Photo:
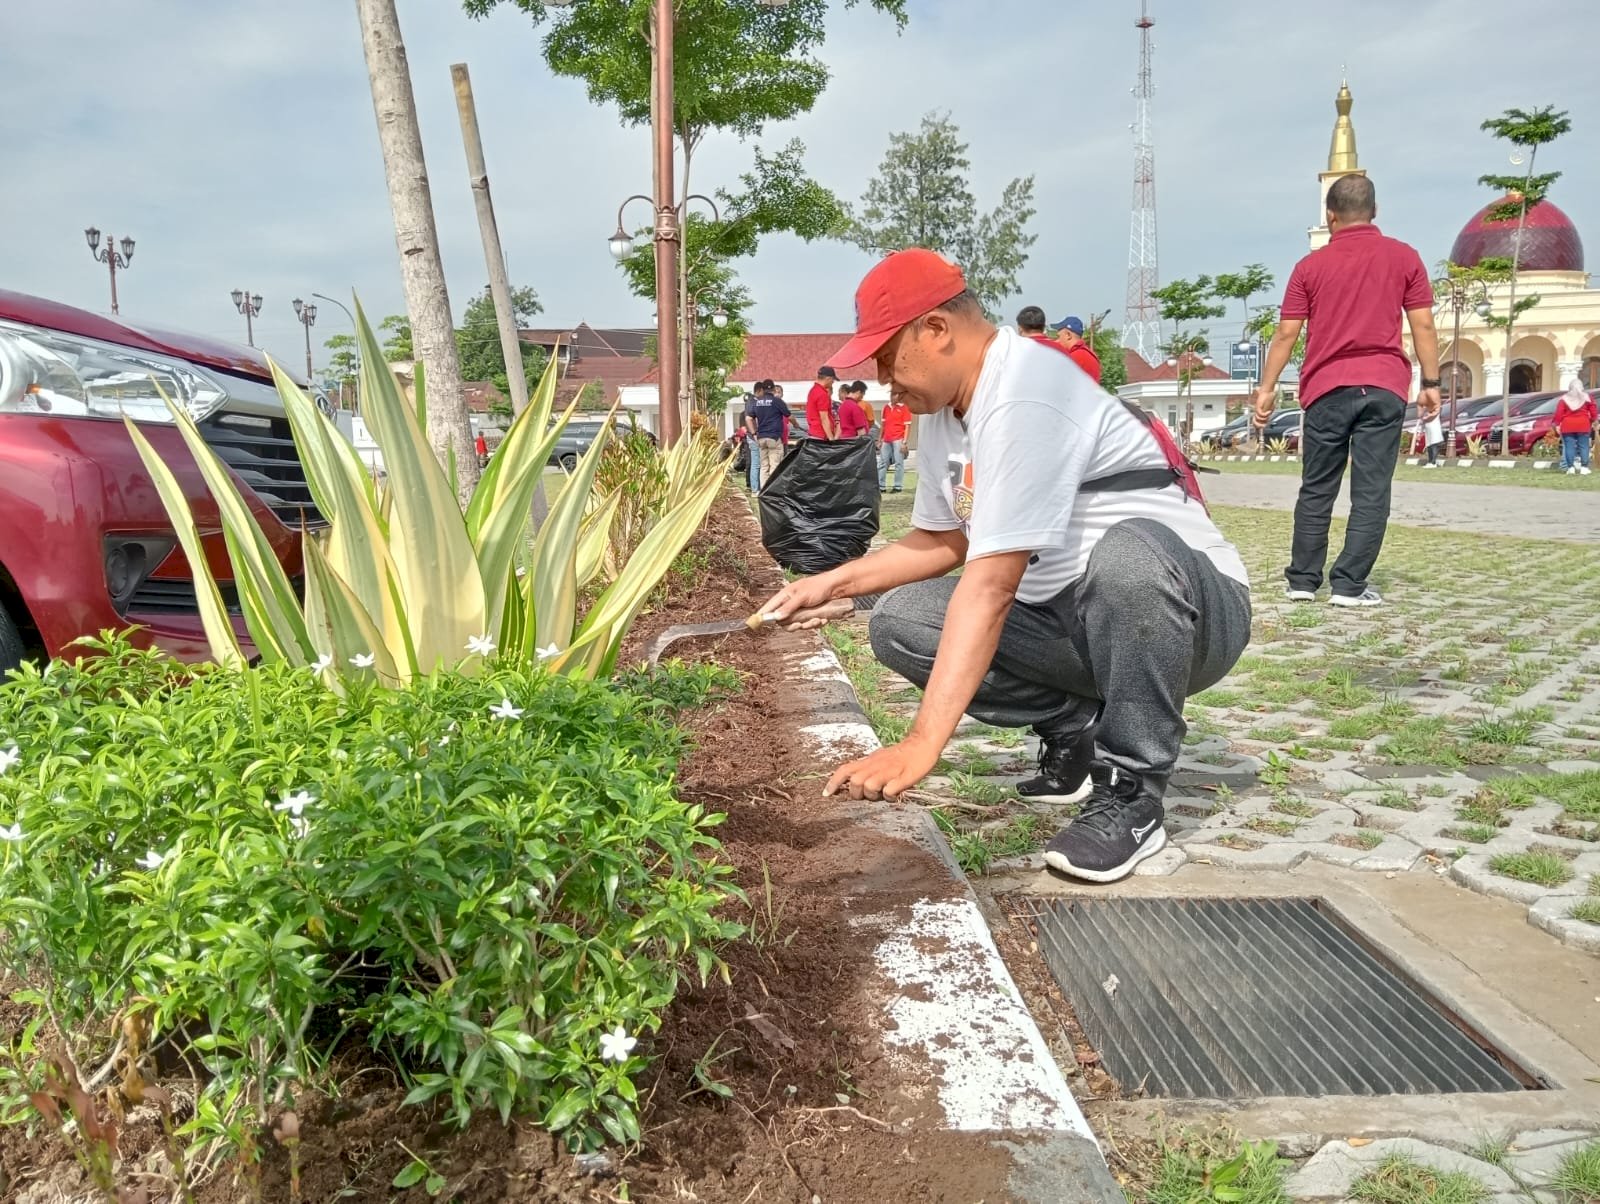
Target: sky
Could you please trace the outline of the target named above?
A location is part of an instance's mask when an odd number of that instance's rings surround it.
[[[138,242],[130,268],[118,278],[123,317],[244,341],[244,323],[228,295],[237,287],[264,297],[256,342],[292,365],[303,363],[303,334],[290,302],[318,291],[345,300],[355,291],[374,315],[404,310],[393,229],[353,0],[148,0],[109,6],[98,0],[8,5],[0,20],[0,72],[9,84],[0,127],[9,167],[0,197],[0,286],[96,310],[110,309],[106,268],[91,259],[82,232],[89,224]],[[1520,31],[1559,29],[1564,46],[1600,44],[1600,4],[1523,0],[1512,12],[1496,0],[1347,0],[1338,6],[1241,4],[1235,0],[1154,0],[1156,183],[1162,281],[1265,263],[1281,287],[1314,225],[1341,71],[1349,73],[1360,160],[1376,183],[1383,230],[1413,243],[1431,265],[1446,256],[1456,231],[1490,197],[1476,177],[1510,170],[1508,149],[1478,127],[1509,106],[1569,109],[1575,131],[1540,155],[1538,167],[1565,173],[1551,194],[1588,241],[1591,264],[1600,253],[1600,91],[1591,72],[1501,52]],[[1009,311],[1031,302],[1059,314],[1124,313],[1131,187],[1137,0],[911,0],[907,30],[867,7],[833,6],[822,55],[834,78],[812,113],[764,131],[762,145],[804,140],[812,175],[847,201],[858,201],[893,132],[915,129],[928,110],[948,111],[969,143],[973,192],[988,207],[1014,176],[1036,177],[1036,241]],[[648,326],[654,306],[631,295],[605,248],[621,198],[650,188],[649,135],[588,101],[581,83],[550,74],[531,20],[507,3],[487,20],[468,19],[454,0],[399,0],[451,300],[457,316],[486,278],[449,75],[453,61],[470,65],[498,219],[514,283],[534,286],[545,306],[540,325]],[[773,236],[737,268],[753,295],[752,329],[773,334],[849,330],[853,289],[873,259],[852,246]],[[754,146],[713,134],[695,157],[696,190],[736,185]],[[349,326],[337,307],[320,302],[313,345]]]

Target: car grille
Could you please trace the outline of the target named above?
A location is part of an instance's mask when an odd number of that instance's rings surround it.
[[[263,417],[223,412],[198,424],[204,440],[278,518],[291,527],[322,525],[324,521],[313,501],[286,417]]]
[[[124,616],[194,615],[198,613],[198,601],[194,583],[191,579],[147,578],[132,594],[123,610]],[[232,616],[242,615],[236,587],[228,582],[218,582],[218,589],[227,612]],[[290,579],[296,594],[303,597],[303,578],[296,576]]]

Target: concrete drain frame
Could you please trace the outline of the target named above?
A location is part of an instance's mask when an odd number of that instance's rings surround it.
[[[1521,1065],[1517,1059],[1384,953],[1323,899],[1308,896],[1158,898],[1079,897],[1050,899],[1013,895],[1002,901],[1014,922],[1022,922],[1106,1071],[1119,1083],[1153,1099],[1415,1095],[1536,1090],[1557,1085]]]

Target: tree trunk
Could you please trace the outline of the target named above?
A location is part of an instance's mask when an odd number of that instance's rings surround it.
[[[425,368],[428,439],[439,460],[448,467],[453,457],[458,495],[465,506],[480,476],[462,384],[459,357],[436,231],[418,119],[395,0],[356,0],[392,211],[415,356]]]

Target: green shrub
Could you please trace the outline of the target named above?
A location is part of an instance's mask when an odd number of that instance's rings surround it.
[[[111,640],[100,658],[24,672],[0,697],[0,959],[51,1025],[21,1044],[67,1045],[85,1076],[114,1058],[109,1039],[134,1014],[207,1072],[193,1138],[224,1142],[316,1082],[318,1068],[341,1040],[356,1035],[396,1062],[417,1102],[439,1097],[456,1124],[483,1108],[530,1114],[580,1148],[639,1139],[633,1077],[646,1063],[627,1041],[657,1028],[687,964],[704,976],[720,969],[715,946],[740,930],[712,913],[733,890],[709,829],[720,820],[674,798],[672,779],[681,739],[657,712],[684,699],[681,687],[660,700],[531,667],[490,664],[479,677],[435,674],[397,692],[349,680],[341,697],[306,670],[281,664],[249,671],[185,667]],[[0,1079],[5,1120],[22,1119],[33,1080],[13,1069]]]

